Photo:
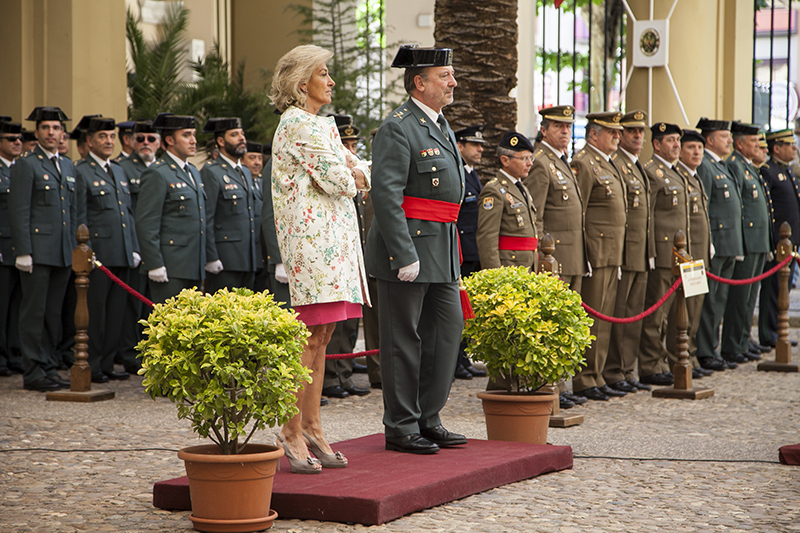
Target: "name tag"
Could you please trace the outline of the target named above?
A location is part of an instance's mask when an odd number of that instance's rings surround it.
[[[65,178],[67,182],[71,182],[74,183],[76,178],[68,176]]]

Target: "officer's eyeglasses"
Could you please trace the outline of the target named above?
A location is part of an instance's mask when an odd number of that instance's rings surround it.
[[[146,139],[148,143],[154,143],[157,141],[157,137],[152,135],[146,136],[142,135],[136,137],[136,142],[141,143],[145,142],[145,138]]]
[[[9,136],[3,136],[2,139],[5,140],[9,141],[10,143],[21,142],[22,140],[22,136],[20,135],[13,135]]]
[[[514,156],[509,156],[510,158],[515,159],[521,160],[525,162],[532,162],[534,158],[533,157],[533,156],[520,157]]]

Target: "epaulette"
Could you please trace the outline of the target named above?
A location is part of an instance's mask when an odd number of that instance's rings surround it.
[[[398,109],[390,115],[393,119],[394,118],[398,119],[398,121],[402,121],[405,116],[410,113],[408,109],[405,107],[402,109]]]
[[[544,151],[542,148],[539,148],[535,154],[534,153],[534,157],[538,157],[545,152]]]
[[[73,164],[77,168],[79,166],[80,166],[86,162],[85,159],[82,159]]]

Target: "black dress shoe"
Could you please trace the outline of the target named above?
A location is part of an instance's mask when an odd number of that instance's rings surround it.
[[[59,390],[62,387],[45,376],[39,379],[29,383],[24,384],[24,389],[28,390],[32,390],[42,392],[47,392]]]
[[[591,387],[580,391],[576,391],[575,394],[582,396],[590,400],[601,401],[608,401],[610,398],[596,387]]]
[[[330,403],[328,399],[324,397],[321,397],[320,400],[320,406],[325,406],[329,404]]]
[[[464,367],[463,368],[470,373],[474,377],[485,377],[487,376],[487,372],[483,370],[478,369],[471,365]]]
[[[722,358],[727,362],[733,362],[739,364],[749,361],[744,355],[740,354],[736,354],[722,353]]]
[[[762,359],[761,354],[760,352],[752,351],[750,351],[742,354],[746,357],[749,361],[757,361]]]
[[[701,367],[697,367],[699,368],[692,369],[699,372],[705,376],[709,376],[713,374],[715,372],[712,370]]]
[[[733,361],[729,361],[723,360],[724,363],[728,369],[734,369],[738,367],[738,363],[737,363]]]
[[[795,347],[798,346],[798,341],[796,340],[792,340],[790,341],[791,345],[791,346]]]
[[[8,365],[8,369],[15,373],[22,374],[24,373],[24,369],[22,366],[14,364],[15,363],[9,363]]]
[[[0,376],[5,377],[9,377],[13,375],[14,374],[11,370],[6,367],[0,367]]]
[[[70,388],[70,381],[67,379],[63,379],[60,375],[57,374],[53,375],[47,376],[50,380],[57,384],[62,388]]]
[[[668,372],[660,373],[647,376],[640,376],[640,380],[641,382],[653,385],[664,386],[672,385],[674,383],[674,379],[672,373]]]
[[[367,372],[367,366],[359,364],[354,362],[352,372],[355,373],[366,374]]]
[[[91,381],[94,383],[107,383],[109,380],[108,376],[104,373],[100,371],[96,372],[92,372],[91,377]]]
[[[382,382],[378,382],[374,383],[371,383],[370,386],[373,389],[377,389],[381,390],[382,388]]]
[[[701,379],[704,377],[706,377],[704,373],[701,372],[697,369],[692,369],[692,378],[695,379]]]
[[[726,364],[722,359],[718,359],[713,357],[699,357],[698,359],[701,366],[706,369],[716,371],[723,371],[728,368]]]
[[[634,393],[639,392],[637,388],[629,383],[625,379],[617,382],[610,385],[610,388],[614,390],[623,392],[628,393]]]
[[[113,370],[109,372],[104,372],[108,377],[111,380],[126,380],[130,378],[130,374],[127,372],[118,372]]]
[[[138,375],[138,371],[142,368],[141,365],[124,365],[125,372],[126,372],[132,375]]]
[[[627,380],[628,383],[639,390],[649,391],[653,388],[649,385],[647,385],[642,383],[636,379],[632,378]]]
[[[322,395],[333,398],[344,398],[349,397],[350,394],[342,387],[339,385],[334,385],[334,386],[322,388]]]
[[[424,438],[418,433],[406,435],[399,437],[385,437],[385,450],[416,454],[431,454],[436,453],[440,450],[439,446]]]
[[[575,406],[576,404],[562,395],[560,395],[559,398],[559,405],[560,409],[569,409]]]
[[[607,384],[597,388],[598,390],[607,396],[612,397],[623,397],[628,393],[621,391],[615,390],[610,387]]]
[[[576,405],[580,405],[588,402],[588,398],[566,391],[560,395],[576,404]]]
[[[763,345],[759,343],[752,340],[750,340],[750,348],[761,353],[767,353],[771,351],[772,347],[765,345]]]
[[[469,372],[463,367],[461,366],[457,366],[455,372],[455,379],[469,380],[473,379],[473,375]]]
[[[420,435],[425,439],[441,447],[446,447],[467,444],[467,440],[464,435],[453,433],[445,429],[441,424],[432,428],[422,429],[420,431]]]
[[[367,388],[358,387],[354,385],[347,387],[342,387],[349,395],[354,396],[363,396],[369,394],[371,391]]]

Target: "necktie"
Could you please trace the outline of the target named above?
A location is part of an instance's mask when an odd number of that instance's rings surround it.
[[[58,157],[56,156],[52,156],[51,160],[59,176],[61,176],[61,171],[58,162]]]
[[[240,166],[236,166],[235,168],[237,172],[240,177],[246,191],[248,189],[247,185],[247,181],[244,174],[242,169]]]
[[[437,118],[437,123],[442,132],[447,133],[446,127],[446,123],[445,119],[442,114],[439,114]]]
[[[561,159],[568,168],[570,166],[567,158],[565,154],[562,154],[561,157]]]
[[[115,183],[113,172],[109,162],[108,162],[105,167],[105,169],[113,183]]]
[[[191,173],[188,168],[186,166],[182,167],[181,167],[184,172],[188,177],[193,187],[196,188],[196,183]]]
[[[522,195],[525,200],[527,201],[527,195],[521,181],[517,180],[515,183],[516,187],[518,188]]]

